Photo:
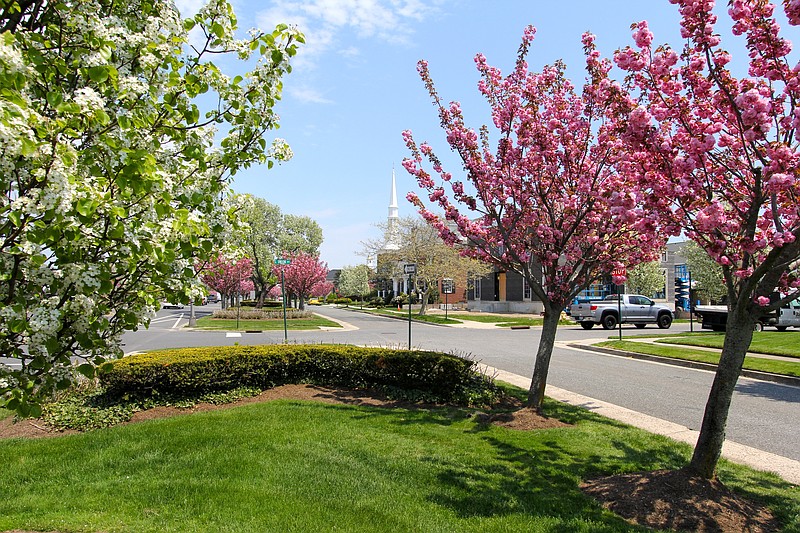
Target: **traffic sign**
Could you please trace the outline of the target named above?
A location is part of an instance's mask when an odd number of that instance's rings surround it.
[[[442,280],[442,294],[455,294],[455,285],[453,279],[446,278]]]
[[[416,274],[416,264],[408,264],[404,265],[404,273],[407,274]]]
[[[622,268],[614,268],[612,272],[612,276],[618,277],[621,276],[627,276],[625,267],[620,267]]]
[[[274,260],[274,264],[279,265],[287,265],[291,264],[291,259],[287,258],[277,258]]]

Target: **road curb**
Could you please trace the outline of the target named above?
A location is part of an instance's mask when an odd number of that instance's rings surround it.
[[[699,369],[716,372],[718,365],[707,363],[677,359],[649,354],[644,354],[633,352],[584,344],[570,343],[567,347],[578,349],[583,349],[600,353],[649,361],[696,369]],[[800,378],[792,376],[788,376],[759,371],[743,369],[740,374],[743,377],[782,384],[791,386],[800,387]]]

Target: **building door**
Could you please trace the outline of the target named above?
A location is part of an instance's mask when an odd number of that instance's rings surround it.
[[[498,275],[498,301],[506,301],[506,273],[501,271]]]

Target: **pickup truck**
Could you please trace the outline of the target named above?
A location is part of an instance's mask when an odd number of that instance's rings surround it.
[[[788,303],[782,305],[782,307],[772,312],[761,315],[755,325],[755,331],[761,331],[768,326],[774,327],[779,331],[784,331],[790,327],[800,328],[800,300],[796,299]],[[726,305],[698,305],[694,307],[694,313],[702,320],[702,329],[710,329],[714,331],[725,331],[728,313],[728,309]]]
[[[632,323],[638,328],[643,328],[648,324],[657,324],[659,328],[665,329],[671,326],[673,319],[673,312],[669,307],[657,304],[648,298],[640,295],[627,294],[617,295],[608,295],[602,300],[593,300],[573,304],[570,309],[570,316],[585,329],[590,329],[596,324],[601,324],[603,328],[609,330],[614,328],[619,323]],[[621,306],[618,297],[622,297]]]

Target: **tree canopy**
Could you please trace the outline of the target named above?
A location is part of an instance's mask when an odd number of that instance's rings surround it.
[[[627,127],[627,118],[636,105],[620,85],[609,78],[610,61],[601,59],[591,34],[583,34],[587,79],[580,91],[565,77],[565,66],[561,61],[543,68],[541,72],[529,71],[526,58],[536,30],[530,26],[525,30],[514,68],[506,77],[480,53],[474,58],[481,77],[477,87],[490,106],[497,138],[493,146],[488,125],[477,132],[467,126],[459,103],[445,104],[437,93],[426,61],[418,62],[418,69],[436,108],[450,148],[460,156],[464,166],[463,182],[445,169],[429,143],[417,144],[409,130],[403,134],[411,154],[402,164],[413,175],[433,207],[428,207],[416,192],[407,196],[422,215],[450,245],[466,241],[465,252],[474,257],[520,273],[544,307],[544,327],[537,353],[528,405],[540,410],[559,317],[562,309],[581,291],[617,268],[652,260],[665,241],[656,216],[643,208],[645,194],[626,170],[622,137]],[[424,168],[429,163],[433,173]]]
[[[700,246],[720,266],[729,309],[725,341],[690,470],[705,477],[713,477],[723,444],[729,407],[756,321],[762,314],[794,298],[800,285],[800,140],[800,65],[790,63],[791,44],[783,35],[774,13],[775,6],[766,0],[738,0],[728,3],[733,35],[743,37],[749,58],[747,75],[738,78],[731,66],[732,55],[723,46],[712,1],[672,0],[680,8],[683,49],[653,45],[654,36],[645,21],[634,26],[634,44],[616,52],[615,62],[629,73],[629,80],[639,88],[643,105],[633,112],[626,135],[633,168],[652,192],[649,208]],[[783,4],[790,25],[800,24],[800,2],[785,0]],[[769,298],[775,291],[783,294],[783,298]]]
[[[224,0],[212,0],[193,18],[183,21],[170,0],[85,0],[78,2],[3,2],[0,6],[0,128],[4,140],[0,155],[2,195],[0,210],[0,353],[21,363],[21,368],[0,367],[0,400],[9,408],[36,413],[36,395],[70,382],[70,362],[77,357],[88,362],[78,369],[92,376],[95,364],[120,354],[120,333],[147,323],[162,297],[186,302],[193,293],[194,261],[209,257],[230,216],[220,201],[236,171],[253,164],[287,160],[292,152],[280,138],[269,144],[264,135],[279,125],[273,106],[281,96],[282,82],[303,35],[283,25],[268,33],[253,31],[244,39],[236,39],[237,21],[231,6]],[[217,65],[230,60],[250,61],[251,72],[230,79]]]

